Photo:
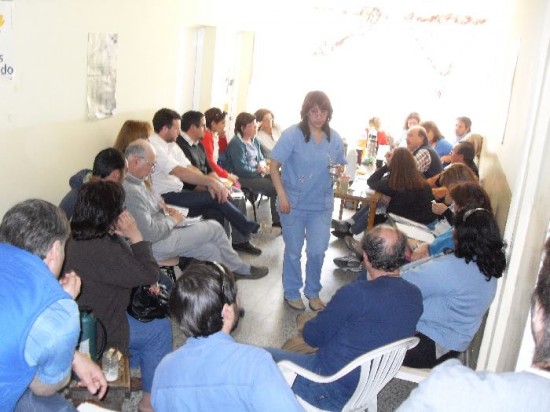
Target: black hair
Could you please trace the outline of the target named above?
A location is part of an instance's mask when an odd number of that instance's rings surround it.
[[[236,303],[237,288],[233,273],[224,266],[215,262],[194,262],[189,265],[178,279],[172,292],[168,311],[186,337],[204,337],[209,336],[221,330],[223,326],[222,310],[225,304],[230,305]]]
[[[118,183],[103,181],[97,181],[84,184],[79,191],[70,225],[73,239],[78,240],[88,240],[101,237],[108,235],[113,226],[124,209],[125,194],[122,186]]]
[[[204,116],[205,115],[201,112],[197,111],[187,111],[182,115],[181,120],[181,129],[185,132],[187,132],[193,125],[197,127],[197,128],[201,126],[201,121]]]
[[[454,236],[455,244],[455,257],[464,258],[467,263],[474,261],[480,270],[488,281],[493,277],[500,278],[506,267],[506,259],[504,251],[505,245],[501,238],[497,223],[492,213],[484,208],[461,208],[456,215]]]
[[[176,111],[166,108],[162,108],[156,112],[154,116],[152,121],[154,130],[157,134],[161,131],[164,126],[171,128],[174,120],[180,120],[180,115]]]
[[[99,152],[94,159],[92,175],[102,178],[105,178],[110,175],[113,171],[118,170],[123,170],[126,166],[126,162],[123,154],[119,150],[112,148],[108,148]]]

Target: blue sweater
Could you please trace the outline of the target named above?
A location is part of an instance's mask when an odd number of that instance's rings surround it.
[[[347,285],[338,290],[325,309],[314,318],[307,322],[304,329],[304,339],[310,345],[319,349],[316,355],[316,369],[319,368],[321,375],[330,375],[361,355],[369,351],[395,341],[414,335],[416,326],[422,312],[422,296],[417,287],[399,277],[382,276],[372,281],[358,280]],[[359,371],[357,370],[331,384],[332,390],[350,398],[356,388],[359,378]],[[301,376],[296,379],[306,379]]]
[[[421,290],[424,302],[424,311],[418,323],[417,331],[422,333],[447,349],[458,351],[466,350],[478,329],[484,314],[488,309],[495,295],[497,283],[494,277],[488,282],[475,262],[466,263],[464,259],[451,255],[444,255],[435,257],[421,264],[410,269],[402,268],[402,277],[417,286]]]

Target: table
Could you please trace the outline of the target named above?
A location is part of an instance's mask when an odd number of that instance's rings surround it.
[[[370,230],[374,226],[377,204],[381,197],[381,193],[374,192],[367,186],[367,179],[375,170],[375,166],[361,166],[356,174],[353,184],[345,191],[340,190],[337,185],[334,191],[334,197],[340,199],[339,218],[341,221],[343,212],[344,205],[346,201],[351,201],[357,203],[362,203],[364,207],[368,205],[370,209],[369,212],[368,224],[366,230]]]
[[[77,381],[72,379],[68,389],[68,396],[72,401],[76,405],[86,401],[93,400],[96,404],[108,409],[117,410],[121,410],[123,400],[130,395],[131,386],[129,362],[127,356],[122,356],[119,362],[119,378],[113,382],[108,382],[108,391],[104,398],[100,401],[85,388],[77,386]]]

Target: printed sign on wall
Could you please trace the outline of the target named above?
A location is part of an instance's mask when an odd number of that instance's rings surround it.
[[[14,2],[2,0],[0,3],[0,83],[8,82],[14,79],[15,71],[15,42],[13,26],[13,12]]]

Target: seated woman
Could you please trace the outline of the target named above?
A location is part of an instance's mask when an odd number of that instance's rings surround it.
[[[429,224],[438,217],[432,213],[431,201],[434,199],[429,185],[424,177],[417,169],[415,159],[407,148],[396,148],[390,164],[382,167],[372,174],[367,181],[370,188],[391,198],[386,209],[386,213],[393,213],[420,223]],[[343,237],[350,234],[358,234],[364,231],[367,227],[369,208],[363,206],[351,219],[343,220],[333,220],[332,225],[335,230],[333,234],[338,237]],[[380,223],[386,219],[383,215],[377,215],[375,222]]]
[[[129,316],[126,311],[129,303],[132,288],[144,285],[154,285],[158,280],[158,267],[152,252],[150,242],[144,241],[134,219],[124,208],[125,193],[121,185],[110,182],[92,182],[84,185],[80,190],[71,223],[71,237],[67,244],[64,271],[74,270],[82,278],[82,291],[77,301],[79,305],[90,307],[96,317],[102,321],[106,328],[107,347],[116,347],[125,355],[129,355],[131,366],[139,366],[141,370],[143,394],[139,407],[139,411],[151,411],[150,394],[154,372],[157,365],[164,356],[172,350],[172,335],[169,320],[165,318],[143,323]]]
[[[461,163],[455,163],[450,165],[438,175],[428,180],[428,182],[432,187],[432,192],[436,201],[441,202],[438,207],[432,207],[433,212],[439,215],[444,214],[450,201],[447,197],[448,195],[448,188],[457,183],[469,181],[477,183],[478,179],[469,167]]]
[[[259,109],[254,114],[256,121],[259,125],[258,131],[256,138],[259,142],[263,154],[266,158],[270,158],[271,152],[281,135],[281,131],[274,124],[274,115],[269,109]]]
[[[496,293],[497,279],[501,277],[506,265],[504,247],[496,221],[491,211],[483,208],[463,208],[457,213],[454,233],[455,249],[452,254],[436,256],[425,262],[417,265],[413,263],[409,270],[406,266],[401,269],[401,277],[414,284],[421,290],[424,304],[424,311],[418,323],[416,336],[420,338],[420,344],[406,353],[404,365],[417,368],[431,368],[450,358],[457,357],[459,353],[467,349],[478,329]]]
[[[253,192],[264,194],[270,198],[270,202],[272,222],[272,226],[281,227],[280,218],[276,208],[276,202],[277,194],[270,177],[267,173],[268,171],[265,160],[258,141],[255,137],[256,133],[255,117],[249,113],[243,112],[238,115],[235,122],[235,135],[229,143],[226,153],[228,170],[240,177],[239,178],[242,187],[251,189]]]
[[[205,113],[206,128],[204,136],[200,143],[203,145],[209,163],[214,172],[221,178],[226,178],[238,187],[241,187],[238,183],[238,176],[230,173],[219,164],[219,160],[221,148],[219,139],[221,134],[225,133],[226,119],[227,113],[222,111],[218,108],[213,107],[207,110]]]
[[[485,190],[476,182],[463,182],[452,186],[448,196],[451,206],[446,209],[445,216],[452,226],[455,222],[455,217],[454,213],[463,209],[482,208],[492,213],[492,209],[490,200]],[[410,260],[415,261],[447,251],[454,249],[453,231],[453,226],[449,230],[436,237],[430,244],[426,243],[422,243],[414,240],[409,242],[413,251]]]
[[[453,148],[453,145],[445,139],[435,122],[431,121],[424,121],[419,124],[425,128],[428,138],[429,142],[431,146],[436,152],[440,158],[443,156],[450,154]]]

